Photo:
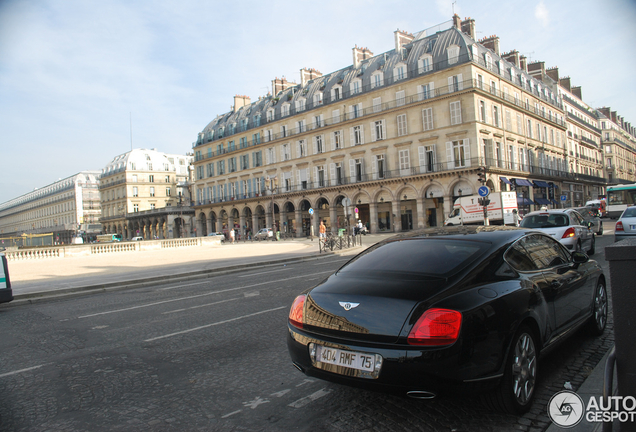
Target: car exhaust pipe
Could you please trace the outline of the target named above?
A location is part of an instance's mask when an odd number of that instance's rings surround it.
[[[427,391],[409,391],[408,393],[407,391],[407,396],[414,399],[425,400],[430,400],[436,398],[437,395],[435,393]]]

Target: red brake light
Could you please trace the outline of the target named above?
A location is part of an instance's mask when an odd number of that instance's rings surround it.
[[[289,322],[296,327],[303,329],[303,321],[304,303],[307,295],[299,295],[294,301],[291,307],[289,314]]]
[[[562,237],[562,238],[575,237],[576,233],[574,228],[570,227],[564,233]]]
[[[624,233],[624,228],[621,220],[616,223],[615,230],[616,231],[623,231]]]
[[[440,309],[434,308],[426,311],[418,320],[413,327],[409,335],[407,340],[410,345],[438,346],[449,345],[456,341],[458,337],[462,320],[462,316],[460,312],[446,309]]]

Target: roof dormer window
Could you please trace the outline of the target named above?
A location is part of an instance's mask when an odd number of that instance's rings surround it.
[[[418,61],[418,73],[423,74],[421,73],[426,73],[432,71],[432,56],[428,54],[421,56],[419,60]]]
[[[395,67],[393,71],[394,79],[394,81],[405,79],[407,75],[407,67],[405,63],[399,62]]]
[[[354,95],[362,92],[362,82],[360,79],[356,79],[350,83],[350,91],[352,95]]]
[[[381,71],[375,71],[371,76],[371,88],[381,87],[384,83],[384,79],[383,72]]]
[[[455,45],[452,45],[447,48],[447,54],[448,64],[454,64],[458,62],[459,56],[459,50],[460,50],[459,46]]]

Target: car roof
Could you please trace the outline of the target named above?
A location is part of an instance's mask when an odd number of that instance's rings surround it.
[[[557,209],[539,210],[527,213],[525,217],[538,214],[547,214],[545,213],[552,214],[561,214],[571,212],[576,210],[573,208],[568,208],[566,209]]]

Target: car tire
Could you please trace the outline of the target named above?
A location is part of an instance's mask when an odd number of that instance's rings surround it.
[[[591,245],[589,250],[587,251],[587,255],[589,256],[594,255],[595,251],[595,235],[592,235]]]
[[[604,280],[600,279],[597,284],[594,294],[593,305],[593,313],[589,320],[588,327],[590,334],[597,336],[602,335],[606,327],[608,314],[608,299],[607,292]]]
[[[504,374],[498,388],[492,392],[484,395],[484,400],[488,406],[497,410],[517,415],[525,413],[531,408],[538,376],[538,352],[534,334],[530,328],[524,325],[516,332],[511,344],[506,361]]]
[[[575,246],[575,249],[573,249],[577,252],[582,252],[582,245],[580,239]]]

